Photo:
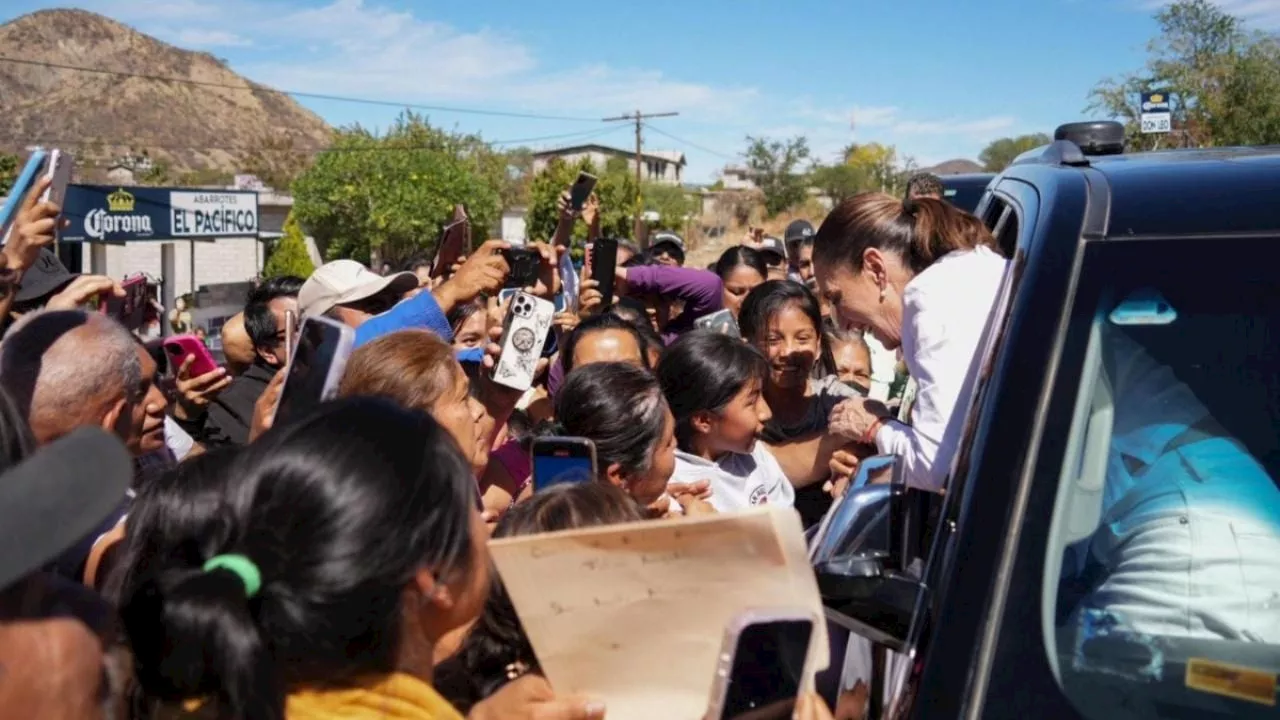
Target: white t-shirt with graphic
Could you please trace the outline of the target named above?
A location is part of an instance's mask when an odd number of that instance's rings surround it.
[[[714,462],[677,450],[675,471],[669,482],[676,483],[691,483],[702,480],[710,480],[712,493],[709,502],[717,511],[724,512],[740,510],[767,503],[789,507],[794,505],[795,491],[776,459],[763,443],[758,441],[750,454],[731,453]]]

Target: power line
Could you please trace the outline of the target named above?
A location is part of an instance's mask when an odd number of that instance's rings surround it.
[[[255,152],[285,154],[314,154],[344,152],[386,152],[437,149],[440,145],[413,145],[392,147],[342,148],[319,148],[315,150],[288,148],[273,148],[258,146],[177,145],[161,144],[135,139],[125,141],[109,140],[100,138],[76,139],[41,137],[11,137],[8,142],[20,142],[26,145],[35,145],[83,147],[97,145],[108,147],[135,147],[148,150],[189,151]],[[572,138],[584,140],[591,139],[617,131],[620,127],[611,127],[601,130],[597,129],[562,134],[504,140],[482,141],[489,145],[514,145]]]
[[[736,156],[726,154],[706,147],[671,134],[645,122],[646,127],[654,132],[691,147],[729,160],[737,160]]]
[[[613,117],[604,118],[602,122],[633,122],[635,130],[635,175],[637,196],[636,201],[636,214],[634,226],[634,237],[638,240],[642,238],[641,229],[643,215],[641,167],[643,162],[642,157],[642,128],[647,125],[643,121],[650,118],[678,116],[677,112],[656,113],[644,114],[638,109],[634,113]]]
[[[113,76],[135,78],[168,83],[242,91],[273,93],[298,98],[420,110],[537,120],[583,122],[600,122],[597,118],[549,115],[410,103],[358,98],[297,91],[279,90],[255,83],[245,86],[164,76],[135,73],[0,56],[0,62]]]

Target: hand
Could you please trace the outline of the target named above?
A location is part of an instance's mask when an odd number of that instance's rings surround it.
[[[793,720],[833,720],[832,714],[821,697],[814,692],[806,692],[798,697],[795,709],[792,715]]]
[[[858,680],[852,689],[843,691],[838,698],[834,715],[837,720],[865,720],[868,708],[869,690],[867,685],[864,681]]]
[[[489,329],[490,342],[486,345],[482,365],[489,372],[482,374],[485,384],[484,389],[485,405],[494,417],[505,417],[514,408],[524,393],[491,381],[491,372],[496,366],[503,350],[499,343],[503,329],[500,324]],[[549,358],[540,358],[535,365],[534,378],[540,377],[549,367]]]
[[[565,190],[557,197],[557,207],[558,217],[561,222],[571,222],[580,214],[572,209],[571,200],[571,194],[570,190]]]
[[[276,408],[286,375],[286,368],[282,367],[273,377],[262,394],[254,404],[254,412],[248,437],[250,444],[272,427]]]
[[[706,480],[700,480],[693,483],[669,483],[667,487],[667,494],[681,506],[686,516],[694,516],[716,514],[717,510],[706,500],[711,496],[710,482]]]
[[[599,282],[592,279],[587,279],[582,281],[579,288],[578,315],[580,319],[586,319],[597,314],[603,305],[603,295],[599,289]]]
[[[476,704],[468,716],[469,720],[598,720],[605,717],[605,709],[602,703],[579,696],[557,698],[547,680],[539,675],[528,674],[509,682],[489,697]]]
[[[867,435],[876,424],[892,416],[882,402],[861,398],[850,398],[839,403],[831,412],[828,424],[828,433],[855,442],[865,441]]]
[[[564,311],[555,315],[553,323],[561,334],[565,334],[571,332],[576,328],[580,321],[579,316],[576,314],[568,311]]]
[[[532,243],[528,247],[537,251],[541,259],[539,266],[537,283],[533,287],[525,288],[525,291],[536,296],[548,299],[554,298],[560,291],[560,280],[558,268],[560,253],[564,248],[554,247],[544,243]]]
[[[212,398],[228,386],[232,380],[225,368],[219,367],[208,373],[192,378],[189,370],[195,359],[196,355],[187,355],[175,374],[175,385],[178,392],[178,404],[174,414],[182,414],[181,419],[193,419],[203,414]]]
[[[36,263],[41,249],[53,245],[58,228],[67,226],[68,221],[58,219],[62,211],[55,203],[38,200],[51,185],[51,178],[42,177],[32,187],[18,209],[12,226],[13,232],[3,249],[8,269],[21,273]]]
[[[71,282],[60,292],[53,296],[46,304],[45,308],[49,310],[71,310],[80,309],[94,297],[106,293],[117,298],[124,298],[125,292],[121,286],[109,277],[96,275],[82,275]]]
[[[595,225],[599,218],[600,202],[598,196],[593,191],[584,204],[581,214],[582,219],[590,227]]]
[[[471,257],[466,260],[448,280],[433,291],[442,311],[446,313],[459,305],[466,303],[483,294],[495,294],[501,290],[510,270],[502,251],[510,248],[510,244],[500,240],[490,240],[482,244]]]

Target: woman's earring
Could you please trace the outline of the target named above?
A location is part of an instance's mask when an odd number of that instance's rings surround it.
[[[887,294],[887,287],[883,284],[880,289],[879,299],[882,303],[886,300]]]

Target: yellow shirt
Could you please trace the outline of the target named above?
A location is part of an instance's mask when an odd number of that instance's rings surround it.
[[[305,691],[290,694],[286,700],[285,717],[289,720],[464,720],[462,716],[450,704],[425,682],[404,673],[395,673],[372,685],[356,689]]]

